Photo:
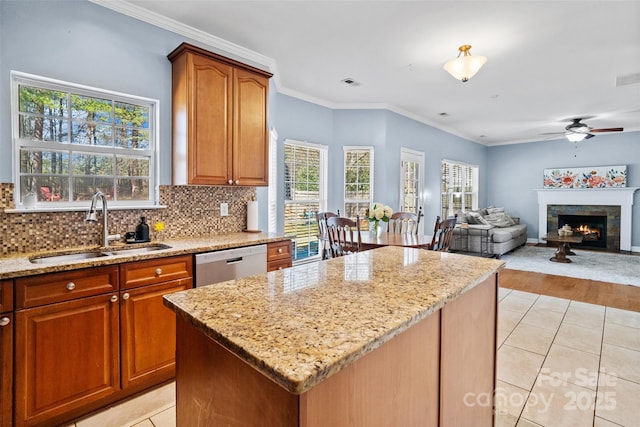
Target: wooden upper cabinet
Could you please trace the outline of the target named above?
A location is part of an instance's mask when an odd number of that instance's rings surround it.
[[[268,154],[267,105],[269,73],[184,43],[167,56],[172,63],[173,157],[173,185],[195,184],[200,185],[231,185],[268,186]]]

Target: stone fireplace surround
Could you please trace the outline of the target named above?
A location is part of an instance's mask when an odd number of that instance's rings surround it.
[[[547,232],[548,223],[547,219],[548,205],[573,205],[620,206],[620,236],[619,249],[623,251],[631,251],[632,217],[632,212],[634,193],[640,187],[625,187],[623,188],[574,189],[537,189],[539,209],[538,240],[541,244],[545,242],[542,238]]]

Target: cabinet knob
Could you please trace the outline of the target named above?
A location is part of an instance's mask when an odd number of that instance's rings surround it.
[[[7,326],[10,322],[10,318],[8,317],[3,317],[1,318],[0,319],[0,327]]]
[[[283,251],[283,249],[282,248],[278,248],[278,253],[282,253]]]
[[[238,179],[237,181],[236,179],[235,184],[238,185],[240,184]]]
[[[157,268],[155,271],[155,273],[158,277],[159,276],[162,274],[162,270],[161,268]]]
[[[233,184],[233,180],[229,179],[228,182],[229,185],[232,185]]]
[[[130,298],[130,294],[129,293],[125,293],[122,295],[122,299],[124,300],[128,300]]]
[[[118,298],[118,296],[117,295],[113,295],[112,297],[111,295],[110,301],[113,303],[117,302]]]
[[[68,284],[67,282],[66,289],[70,291],[74,290],[76,286],[74,282],[69,282]]]
[[[282,270],[283,268],[284,267],[280,266],[279,265],[278,270]]]

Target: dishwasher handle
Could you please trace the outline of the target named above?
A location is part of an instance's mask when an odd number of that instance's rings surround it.
[[[234,258],[231,258],[226,260],[226,263],[229,264],[235,264],[243,262],[243,257],[238,257]]]

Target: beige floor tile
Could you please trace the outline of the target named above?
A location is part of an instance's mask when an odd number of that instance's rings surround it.
[[[601,349],[602,329],[587,328],[571,324],[562,323],[554,340],[555,343],[576,349],[589,352],[595,354],[599,354]]]
[[[561,379],[569,383],[575,384],[589,389],[596,390],[598,377],[599,364],[600,356],[560,345],[554,343],[551,347],[547,355],[540,373],[555,378]]]
[[[531,293],[518,290],[511,290],[513,291],[509,294],[516,297],[517,297],[534,301],[538,299],[540,295],[538,294]]]
[[[526,314],[521,321],[521,323],[539,327],[545,329],[551,330],[555,332],[559,327],[563,319],[564,314],[560,312],[538,308],[534,305]]]
[[[636,328],[640,328],[640,312],[636,312],[625,310],[618,309],[607,307],[606,310],[606,321],[630,327]]]
[[[534,383],[538,372],[541,367],[544,360],[544,356],[504,344],[498,351],[497,360],[498,358],[497,369],[497,379],[523,389],[530,390]]]
[[[133,427],[155,427],[151,420],[149,419],[145,419],[145,420],[132,426]]]
[[[589,426],[593,424],[596,393],[592,390],[569,383],[565,383],[544,375],[540,375],[530,394],[522,414],[523,418],[544,426],[554,427],[561,426]]]
[[[598,390],[598,399],[596,407],[596,413],[597,417],[625,426],[637,426],[640,418],[640,405],[638,405],[638,397],[640,394],[640,384],[614,377],[604,374],[600,374],[600,384]]]
[[[603,328],[605,311],[604,306],[600,306],[572,301],[567,311],[563,320],[563,323],[568,323],[590,328]]]
[[[540,427],[540,425],[530,421],[523,418],[520,418],[516,426],[517,427]]]
[[[594,427],[620,427],[620,425],[598,417],[595,417],[594,422]]]
[[[546,355],[555,336],[555,331],[540,328],[540,327],[528,325],[520,322],[506,340],[505,344],[542,355]]]
[[[522,312],[520,312],[509,310],[503,307],[501,302],[498,311],[498,329],[511,332],[521,320],[525,314]]]
[[[115,427],[130,426],[143,421],[150,416],[175,404],[175,383],[172,383],[159,387],[139,396],[133,398],[90,417],[75,421],[77,427]]]
[[[504,330],[498,329],[497,332],[496,348],[500,348],[500,347],[504,342],[507,338],[511,332],[511,331]]]
[[[511,289],[498,287],[498,298],[499,302],[501,300],[509,294],[511,293]]]
[[[535,303],[533,308],[547,310],[565,313],[571,301],[566,299],[551,296],[541,295]]]
[[[600,366],[600,372],[616,376],[616,377],[635,382],[640,384],[640,351],[631,350],[626,348],[614,346],[609,344],[604,344],[602,350]]]
[[[510,419],[513,419],[513,425],[514,427],[520,414],[529,395],[529,391],[512,385],[502,381],[497,381],[495,395],[495,406],[496,414],[503,417],[503,424],[508,424]]]
[[[524,315],[534,303],[536,301],[529,298],[525,298],[514,295],[513,290],[510,294],[500,301],[500,306],[506,310],[517,312]]]
[[[640,332],[638,329],[610,322],[605,322],[604,330],[603,343],[614,345],[638,351],[640,351]]]
[[[173,406],[151,417],[152,422],[154,427],[176,427],[176,408],[177,407]]]

